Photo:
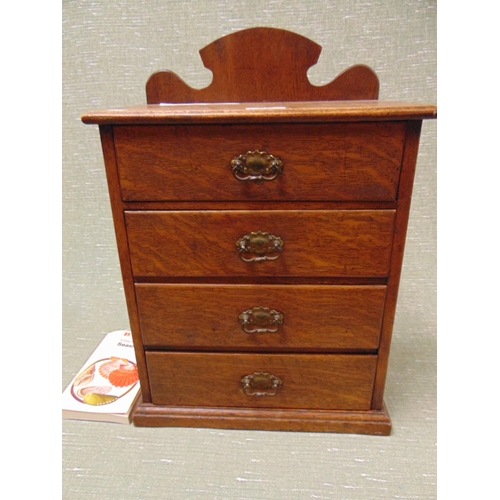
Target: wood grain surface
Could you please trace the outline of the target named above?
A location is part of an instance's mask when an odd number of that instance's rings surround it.
[[[203,210],[264,210],[268,209],[295,210],[352,210],[397,209],[397,201],[318,201],[284,201],[280,200],[270,201],[212,201],[208,200],[202,201],[191,200],[189,201],[122,201],[123,210]]]
[[[153,74],[146,84],[147,103],[176,102],[220,102],[282,100],[361,99],[374,99],[378,98],[379,82],[374,70],[364,65],[357,65],[347,69],[333,81],[323,86],[312,85],[307,76],[307,70],[317,62],[322,46],[302,36],[287,30],[265,27],[255,27],[233,33],[220,38],[199,50],[204,65],[212,71],[213,77],[211,84],[204,89],[193,89],[172,72],[166,71]],[[276,74],[279,74],[279,85],[276,84]]]
[[[142,347],[136,304],[135,293],[133,286],[133,276],[130,259],[124,215],[121,205],[120,190],[113,137],[113,128],[109,126],[100,126],[101,143],[104,157],[108,190],[110,199],[118,253],[130,325],[139,374],[143,402],[150,402],[149,384],[144,351]]]
[[[313,124],[306,126],[298,124],[260,125],[122,126],[114,127],[115,145],[123,199],[128,201],[203,200],[330,200],[351,200],[390,201],[396,198],[404,140],[405,122],[382,123],[330,124]],[[231,160],[254,150],[264,151],[282,159],[284,172],[271,181],[252,182],[235,179],[231,170]]]
[[[389,436],[391,432],[391,420],[385,407],[381,410],[309,410],[254,408],[202,408],[167,406],[157,406],[150,404],[141,404],[134,416],[134,425],[138,426],[167,427],[196,427],[237,430],[288,431],[307,431],[311,433],[345,433],[368,434],[378,436]]]
[[[370,410],[371,399],[376,362],[376,356],[371,355],[271,354],[244,354],[157,352],[145,351],[150,377],[152,403],[162,405],[208,407],[234,407],[357,410]],[[242,390],[241,379],[245,376],[257,372],[266,372],[281,379],[282,385],[276,396],[249,396]]]
[[[390,101],[333,101],[273,102],[190,104],[139,105],[121,108],[107,109],[86,112],[81,117],[83,122],[89,124],[142,124],[167,124],[200,123],[208,124],[223,123],[269,123],[296,122],[303,123],[326,122],[346,122],[433,119],[437,118],[437,109],[435,105],[429,104],[411,103],[392,100]]]
[[[127,211],[125,214],[133,272],[135,276],[343,276],[383,277],[387,275],[392,241],[395,210],[323,211],[276,211],[168,211]],[[260,262],[243,262],[237,249],[236,242],[245,235],[256,231],[265,231],[284,240],[283,251],[277,260]]]
[[[386,304],[380,342],[379,356],[377,364],[376,382],[374,387],[373,404],[373,409],[381,409],[383,405],[383,397],[388,366],[390,349],[401,274],[412,195],[420,135],[422,125],[422,121],[409,121],[407,125],[405,148],[403,159],[400,184],[398,195],[399,200],[395,223],[394,240],[388,282]]]
[[[245,350],[261,351],[278,350],[306,350],[319,352],[329,350],[377,349],[385,298],[385,286],[379,286],[249,285],[228,285],[136,284],[136,294],[143,342],[146,347],[164,347],[180,349]],[[245,333],[238,318],[242,312],[256,306],[263,306],[283,313],[284,319],[277,332]]]

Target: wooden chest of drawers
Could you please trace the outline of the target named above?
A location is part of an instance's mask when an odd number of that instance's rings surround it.
[[[86,113],[83,122],[99,124],[128,308],[140,375],[143,400],[134,417],[135,425],[182,426],[351,432],[389,434],[391,423],[382,401],[417,151],[422,119],[436,117],[436,107],[377,101],[367,68],[354,66],[347,92],[340,84],[316,100],[296,82],[293,96],[287,95],[287,84],[277,102],[263,102],[277,90],[272,86],[260,89],[241,88],[234,98],[235,78],[204,95],[203,89],[188,96],[178,77],[169,73],[154,74],[147,87],[149,106]],[[226,61],[234,50],[241,52],[270,36],[275,42],[274,64],[286,65],[283,54],[314,43],[286,31],[258,28],[224,37],[201,51],[206,57],[216,45]],[[254,71],[262,76],[261,59],[253,61]],[[212,60],[215,84],[222,72]],[[314,55],[309,54],[302,64],[308,68]],[[164,100],[189,102],[163,105]]]

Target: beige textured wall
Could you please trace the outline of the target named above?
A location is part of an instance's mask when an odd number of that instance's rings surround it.
[[[364,63],[374,68],[381,82],[380,98],[436,103],[436,2],[423,0],[357,1],[338,0],[248,1],[201,0],[197,1],[79,1],[63,1],[63,360],[62,387],[66,386],[106,331],[127,327],[128,323],[97,127],[83,125],[78,117],[87,110],[145,103],[144,84],[151,73],[163,69],[173,70],[193,86],[202,87],[210,83],[210,72],[203,67],[197,50],[227,33],[254,26],[272,26],[297,32],[324,46],[318,64],[309,71],[313,84],[326,83],[351,64]],[[90,498],[91,492],[100,492],[99,498],[423,498],[435,498],[435,389],[436,281],[435,276],[436,224],[436,122],[426,121],[423,128],[386,395],[395,430],[390,438],[268,433],[239,433],[187,430],[157,431],[110,427],[65,421],[65,498]],[[128,457],[145,476],[165,475],[164,481],[172,486],[173,495],[161,496],[161,482],[147,489],[139,480],[116,485],[115,496],[107,490],[105,478],[113,474],[107,461],[117,461],[117,450],[124,451],[117,434],[126,435]],[[259,482],[252,483],[239,469],[244,456],[257,465],[260,457],[275,457],[282,481],[268,483],[268,490],[259,490]],[[110,439],[108,448],[97,451],[102,474],[98,478],[77,438],[87,433],[91,439]],[[209,465],[202,470],[196,460],[197,453],[218,453],[218,462],[207,458]],[[163,455],[154,444],[160,442],[171,449],[174,456]],[[301,458],[308,474],[293,459],[294,450]],[[127,480],[127,465],[118,461],[118,468]],[[265,459],[261,469],[256,469],[261,479],[266,477]],[[164,470],[161,460],[170,460],[175,466]],[[277,449],[288,458],[276,456]],[[178,447],[180,438],[186,447]]]

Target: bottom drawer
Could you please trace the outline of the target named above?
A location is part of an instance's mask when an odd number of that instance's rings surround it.
[[[362,410],[370,410],[377,356],[373,355],[267,354],[234,354],[167,352],[145,352],[149,375],[152,403],[158,405],[214,407],[271,408]]]

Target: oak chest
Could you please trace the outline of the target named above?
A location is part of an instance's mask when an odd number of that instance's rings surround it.
[[[296,34],[268,28],[254,28],[224,37],[201,50],[202,59],[214,73],[213,83],[205,89],[193,90],[171,72],[153,74],[147,85],[148,106],[85,113],[82,121],[99,125],[127,302],[140,376],[143,399],[134,416],[135,425],[324,431],[388,434],[392,424],[382,401],[422,119],[436,117],[435,106],[378,101],[378,78],[367,66],[353,66],[325,87],[314,87],[307,81],[306,70],[316,62],[321,47]]]

